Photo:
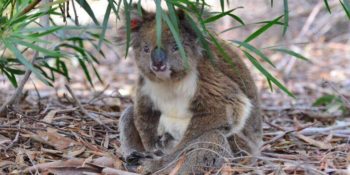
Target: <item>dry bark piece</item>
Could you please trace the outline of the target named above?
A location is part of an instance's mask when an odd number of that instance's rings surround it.
[[[116,169],[112,168],[107,168],[109,167],[105,168],[102,170],[102,174],[105,175],[139,175],[141,174],[133,173],[129,172]]]
[[[4,146],[5,143],[11,142],[12,141],[8,138],[0,134],[0,149],[3,145]]]

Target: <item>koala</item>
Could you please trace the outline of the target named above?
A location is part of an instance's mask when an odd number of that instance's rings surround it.
[[[215,168],[219,168],[230,158],[243,155],[251,155],[255,156],[259,154],[259,149],[262,144],[262,122],[257,89],[249,70],[233,49],[230,44],[220,40],[222,46],[232,59],[233,68],[223,57],[215,46],[209,42],[213,58],[209,57],[206,51],[202,49],[198,41],[198,37],[188,21],[183,11],[177,11],[181,41],[184,47],[188,60],[182,58],[170,29],[164,24],[162,28],[161,46],[157,46],[156,39],[155,14],[142,10],[142,16],[138,15],[136,7],[131,12],[131,28],[132,36],[131,45],[134,55],[134,59],[139,71],[139,76],[136,86],[134,104],[125,109],[119,120],[121,151],[128,167],[142,166],[143,173],[168,173],[176,164],[177,160],[184,156],[186,161],[179,170],[179,174],[200,174]]]

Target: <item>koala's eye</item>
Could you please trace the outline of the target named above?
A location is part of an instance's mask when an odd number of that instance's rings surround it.
[[[175,42],[172,47],[172,51],[174,52],[178,50],[178,46]]]
[[[143,50],[145,53],[149,53],[150,51],[150,49],[148,45],[145,45],[143,49]]]

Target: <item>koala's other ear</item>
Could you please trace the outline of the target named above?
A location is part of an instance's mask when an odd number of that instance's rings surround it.
[[[180,20],[185,20],[185,11],[181,9],[180,9],[178,10],[177,11],[177,15],[179,20],[182,21]]]
[[[197,35],[191,24],[188,20],[189,17],[190,19],[190,17],[184,10],[180,9],[181,10],[177,10],[177,14],[179,21],[180,25],[180,29],[181,27],[185,32],[190,34],[192,36],[196,37]]]

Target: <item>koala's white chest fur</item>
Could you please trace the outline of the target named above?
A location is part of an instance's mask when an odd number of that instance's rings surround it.
[[[157,109],[160,110],[161,114],[160,120],[158,128],[158,135],[162,135],[167,132],[174,137],[177,142],[181,139],[189,124],[191,120],[192,116],[189,106],[194,95],[196,91],[197,83],[197,72],[190,72],[184,79],[179,82],[166,84],[153,82],[149,80],[145,79],[145,84],[142,89],[143,93],[148,94]]]

